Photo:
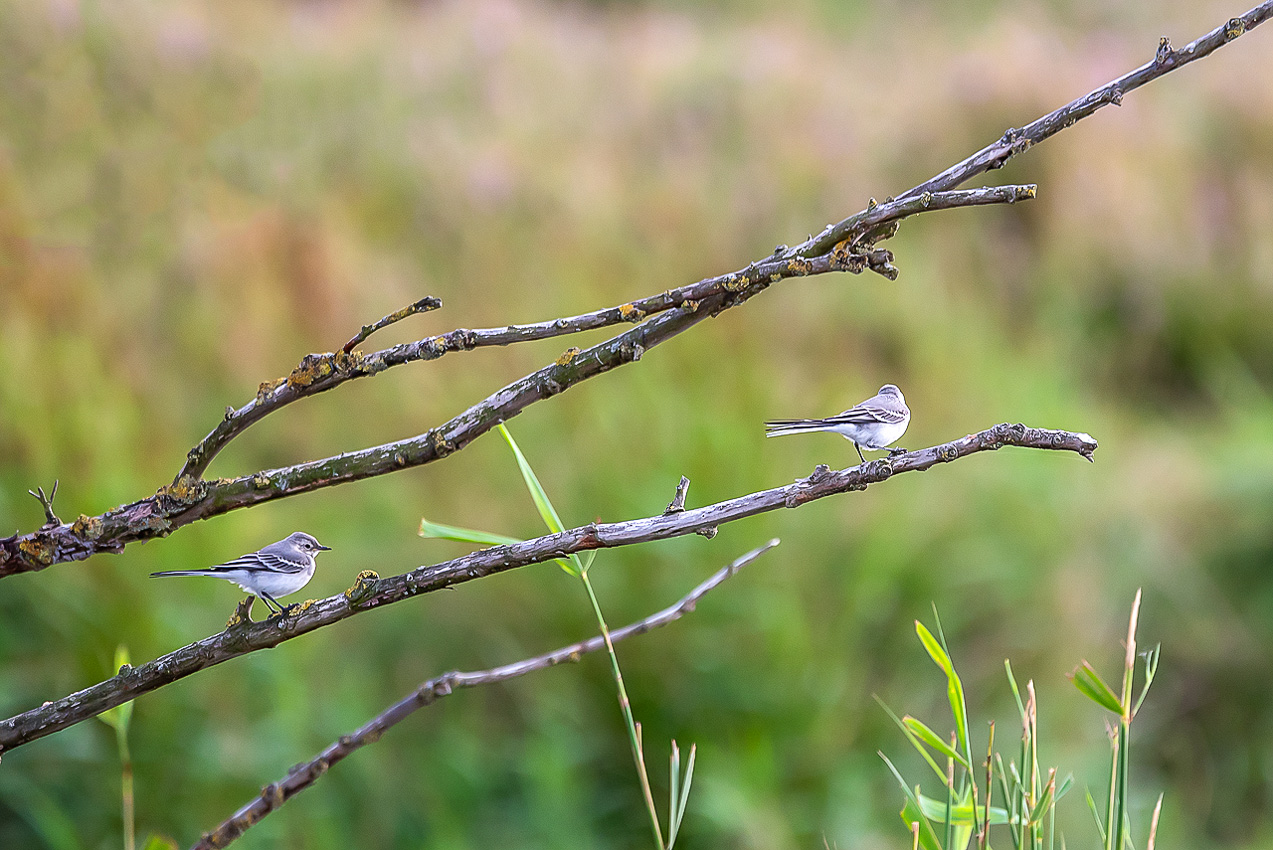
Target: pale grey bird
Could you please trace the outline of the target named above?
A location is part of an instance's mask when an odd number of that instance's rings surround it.
[[[269,545],[256,552],[244,555],[220,565],[205,569],[152,572],[151,577],[174,576],[209,576],[228,580],[247,592],[260,597],[271,611],[286,614],[297,605],[282,606],[275,596],[285,596],[301,590],[312,578],[315,568],[315,557],[319,551],[330,551],[330,547],[323,546],[311,535],[296,531],[283,540]]]
[[[901,438],[908,427],[911,415],[901,391],[895,385],[887,384],[880,388],[878,394],[837,415],[821,419],[776,420],[765,422],[766,437],[821,431],[828,431],[838,433],[853,442],[861,460],[865,463],[862,448],[873,450],[884,449]],[[905,448],[890,448],[890,456],[907,452]]]

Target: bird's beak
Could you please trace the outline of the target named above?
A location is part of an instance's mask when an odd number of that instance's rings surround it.
[[[328,547],[321,544],[318,544],[318,549],[322,551],[331,551],[331,547]]]

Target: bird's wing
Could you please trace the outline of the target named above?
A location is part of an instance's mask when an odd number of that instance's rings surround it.
[[[835,416],[829,417],[824,421],[829,424],[859,424],[880,423],[895,424],[900,423],[906,419],[908,415],[906,411],[881,405],[875,399],[871,399],[845,411]]]
[[[211,569],[210,571],[215,572],[248,569],[287,574],[293,574],[303,572],[305,568],[305,564],[292,561],[275,554],[264,552],[258,552],[242,556]]]

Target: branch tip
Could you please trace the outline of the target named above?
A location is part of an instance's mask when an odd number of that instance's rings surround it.
[[[350,354],[354,348],[377,331],[417,313],[432,311],[442,306],[441,300],[432,296],[426,296],[394,312],[383,317],[375,323],[363,326],[358,333],[345,344],[341,349],[344,354]]]
[[[682,475],[675,492],[674,498],[664,511],[664,516],[685,511],[685,502],[690,481],[686,476]]]
[[[53,510],[53,501],[56,495],[60,481],[56,479],[50,492],[47,497],[42,487],[37,486],[36,490],[28,490],[28,493],[39,501],[43,508],[45,515],[46,521],[42,527],[44,528],[60,526],[63,523]]]

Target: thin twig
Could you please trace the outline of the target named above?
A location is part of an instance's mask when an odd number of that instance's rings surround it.
[[[211,850],[224,847],[242,835],[247,829],[301,791],[313,784],[335,764],[362,747],[375,742],[388,730],[416,711],[460,689],[503,682],[560,664],[578,662],[582,656],[603,649],[606,643],[601,635],[543,655],[484,671],[448,673],[430,680],[350,734],[342,736],[309,761],[292,767],[286,777],[264,787],[259,795],[212,831],[203,835],[191,850]],[[743,555],[715,573],[675,604],[641,620],[610,633],[611,642],[646,633],[675,621],[694,610],[705,595],[780,542],[776,539]]]
[[[46,495],[42,487],[37,487],[35,491],[28,489],[28,493],[39,501],[45,513],[46,520],[42,528],[62,526],[62,522],[53,509],[53,502],[57,493],[59,481],[55,480],[54,484],[49,494]]]
[[[443,305],[440,299],[431,296],[427,296],[395,312],[385,316],[373,324],[363,326],[358,333],[345,344],[340,351],[346,355],[350,354],[353,350],[373,333],[390,325],[417,313],[431,311],[439,308]]]
[[[236,657],[270,647],[370,609],[486,576],[592,549],[616,547],[683,536],[776,509],[796,507],[835,494],[858,491],[902,473],[920,471],[963,457],[1008,446],[1074,452],[1090,460],[1098,444],[1090,435],[1004,424],[940,445],[835,471],[821,465],[810,476],[794,483],[683,512],[607,524],[596,523],[520,543],[498,546],[384,579],[360,581],[342,594],[302,604],[295,614],[258,623],[236,623],[230,628],[66,697],[0,722],[0,753],[75,724],[168,683]]]
[[[685,503],[687,496],[689,486],[691,482],[686,476],[682,476],[675,492],[674,498],[664,511],[664,515],[682,512],[685,510]]]

